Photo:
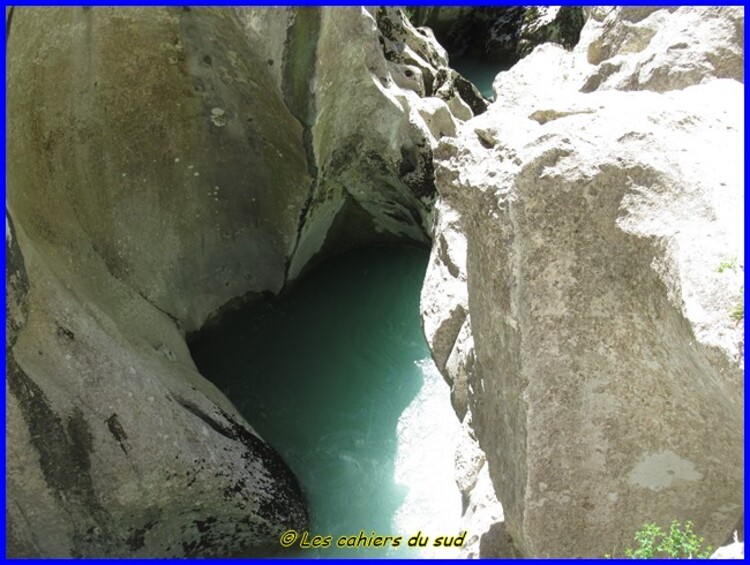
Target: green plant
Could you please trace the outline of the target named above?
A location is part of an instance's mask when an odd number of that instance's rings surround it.
[[[409,21],[414,25],[418,25],[414,22],[418,21],[416,19],[417,11],[415,7],[406,6],[402,8],[404,14]]]
[[[716,271],[719,273],[723,273],[728,270],[736,272],[738,268],[744,271],[744,267],[738,264],[737,258],[735,257],[727,260],[721,261]],[[730,312],[730,317],[737,322],[744,320],[744,295],[740,297],[733,307]],[[744,294],[744,290],[740,292]]]
[[[539,9],[535,6],[526,7],[523,16],[525,24],[529,25],[535,22],[539,18],[540,14]]]
[[[742,298],[740,298],[739,302],[735,305],[730,314],[730,317],[737,322],[738,322],[744,319],[744,304]]]
[[[728,260],[722,261],[717,269],[717,273],[722,273],[727,270],[735,271],[737,267],[737,258],[733,258]]]
[[[675,519],[666,533],[662,531],[661,527],[654,523],[647,523],[635,534],[634,538],[639,544],[636,549],[625,549],[625,555],[633,559],[668,558],[709,558],[713,549],[709,546],[703,548],[704,539],[693,532],[693,524],[688,520],[683,527]]]

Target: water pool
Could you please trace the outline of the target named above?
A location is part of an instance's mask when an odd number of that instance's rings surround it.
[[[310,512],[310,535],[332,536],[331,548],[284,553],[303,556],[452,556],[456,550],[432,547],[437,535],[457,535],[462,501],[453,479],[453,454],[460,427],[449,401],[449,390],[432,362],[420,325],[418,304],[428,257],[427,250],[407,247],[378,247],[355,251],[322,264],[303,279],[281,299],[260,300],[224,316],[219,325],[203,331],[190,345],[197,365],[235,404],[258,433],[282,455],[300,481]],[[361,533],[370,538],[372,533],[403,537],[399,548],[334,547],[339,537]],[[419,531],[430,540],[424,548],[410,549],[406,540]]]

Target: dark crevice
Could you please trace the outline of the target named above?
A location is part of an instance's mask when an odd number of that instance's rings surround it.
[[[312,180],[307,190],[307,196],[300,212],[294,245],[285,265],[284,287],[287,283],[292,263],[298,249],[302,236],[302,232],[318,186],[318,172],[313,145],[312,127],[315,116],[315,98],[310,89],[311,81],[315,73],[315,61],[321,24],[321,10],[317,8],[304,8],[296,11],[287,32],[283,60],[282,90],[285,104],[302,128],[302,139],[306,157],[308,172]]]
[[[175,316],[156,304],[156,303],[147,297],[141,292],[134,288],[132,289],[144,300],[159,311],[171,319],[175,323],[176,327],[180,330],[182,329],[182,325],[179,319]]]
[[[10,35],[11,27],[11,25],[14,12],[14,8],[13,7],[9,7],[8,9],[7,7],[8,12],[6,16],[6,48],[7,46]]]
[[[145,543],[145,534],[157,524],[157,520],[151,520],[143,526],[144,527],[131,529],[125,542],[132,551],[136,551],[144,547]]]
[[[106,423],[110,432],[114,438],[119,444],[126,456],[131,448],[128,442],[128,436],[121,424],[116,413],[113,413],[106,421]]]
[[[566,6],[561,8],[554,19],[545,22],[541,17],[544,13],[536,6],[477,6],[456,13],[453,17],[441,12],[442,7],[418,7],[407,11],[414,26],[426,26],[432,29],[437,39],[447,51],[452,59],[466,57],[485,63],[495,63],[510,67],[533,50],[537,45],[547,42],[555,42],[570,50],[578,43],[585,19],[581,7]]]

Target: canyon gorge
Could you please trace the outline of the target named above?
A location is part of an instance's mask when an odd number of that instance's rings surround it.
[[[676,7],[499,9],[301,8],[6,8],[6,421],[7,546],[9,556],[108,557],[284,556],[281,534],[321,528],[409,535],[433,515],[431,536],[468,533],[460,557],[599,557],[628,548],[643,522],[690,521],[714,548],[742,529],[744,477],[744,11],[742,7]],[[388,473],[371,493],[346,490],[330,477],[348,474],[352,485],[370,485],[365,466]],[[319,505],[335,499],[336,508],[361,506],[343,526]],[[451,67],[460,58],[483,61],[490,79]],[[381,522],[366,522],[369,500],[387,508]],[[339,348],[355,351],[332,367]],[[435,481],[418,466],[422,459],[433,468]]]

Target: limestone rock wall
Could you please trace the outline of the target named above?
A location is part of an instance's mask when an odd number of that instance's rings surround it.
[[[591,11],[586,42],[586,61],[596,68],[589,70],[581,91],[588,92],[600,89],[668,91],[683,88],[711,78],[731,78],[743,83],[743,63],[744,11],[730,7],[689,7],[662,9],[655,7],[643,7],[624,11],[610,8],[596,8]]]
[[[733,30],[741,29],[741,7],[592,11],[574,52],[544,44],[495,81],[496,102],[485,113],[461,125],[457,139],[444,140],[435,152],[439,219],[422,301],[424,324],[436,360],[448,380],[459,417],[468,412],[505,515],[505,527],[518,551],[527,556],[600,556],[622,551],[645,521],[690,520],[714,547],[727,540],[743,512],[743,321],[737,311],[743,301],[743,88],[734,69],[742,46]],[[614,57],[622,73],[592,90],[591,79]],[[589,56],[606,45],[619,46],[595,62]],[[680,42],[678,56],[667,48]]]
[[[271,80],[248,54],[240,30],[228,12],[212,11],[201,17],[184,10],[18,9],[14,11],[8,50],[8,243],[24,261],[23,294],[10,285],[11,302],[20,301],[28,315],[13,340],[7,343],[9,549],[18,555],[194,555],[227,553],[242,545],[266,543],[285,527],[306,524],[306,511],[296,481],[276,454],[260,441],[223,395],[195,371],[183,335],[231,296],[251,290],[279,289],[304,196],[295,189],[306,179],[300,129],[280,100],[263,94]],[[288,164],[282,168],[277,154],[287,155]]]
[[[308,523],[303,493],[279,456],[259,438],[223,394],[196,372],[184,338],[230,300],[280,290],[315,257],[367,241],[427,241],[434,190],[431,153],[441,136],[455,134],[456,122],[447,101],[473,115],[444,70],[445,98],[427,97],[421,72],[437,75],[445,57],[431,37],[417,33],[396,10],[333,9],[287,10],[156,8],[15,8],[8,43],[8,183],[6,245],[11,262],[7,277],[8,547],[13,556],[231,556],[249,546],[254,552],[278,549],[278,535],[290,526],[302,530]]]
[[[309,169],[314,176],[288,276],[295,279],[313,257],[375,241],[410,241],[427,244],[432,219],[431,210],[435,197],[432,149],[442,136],[455,134],[455,117],[467,119],[487,108],[480,94],[457,74],[448,70],[446,53],[429,33],[418,33],[398,9],[386,8],[351,8],[331,10],[316,8],[268,10],[260,8],[241,11],[240,17],[257,49],[267,56],[277,88],[305,130],[305,142]]]
[[[16,9],[9,46],[9,107],[10,169],[8,202],[16,219],[36,241],[52,244],[67,262],[81,260],[80,251],[104,263],[108,271],[191,329],[198,329],[206,315],[236,295],[253,290],[277,290],[283,285],[285,261],[292,248],[306,193],[299,188],[309,182],[302,142],[302,129],[278,96],[274,96],[265,62],[257,60],[230,10],[197,11],[138,9]]]
[[[471,555],[598,556],[624,545],[645,520],[691,519],[713,545],[722,543],[742,514],[742,321],[735,316],[743,291],[741,40],[744,14],[740,8],[586,9],[588,20],[575,51],[544,44],[495,82],[497,101],[491,106],[448,65],[445,52],[427,29],[415,29],[397,9],[16,8],[8,19],[8,194],[6,206],[6,368],[8,463],[8,548],[14,556],[204,556],[273,549],[282,530],[307,524],[304,496],[283,462],[222,395],[195,370],[184,337],[230,300],[281,290],[318,259],[347,247],[377,241],[434,242],[422,305],[425,332],[471,441],[458,465],[470,522],[485,530],[469,551]]]

